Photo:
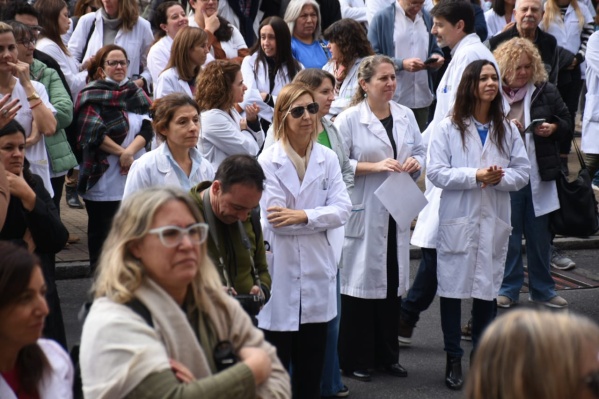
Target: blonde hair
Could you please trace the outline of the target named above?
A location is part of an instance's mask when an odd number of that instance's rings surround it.
[[[0,21],[0,34],[9,33],[9,32],[14,34],[13,32],[13,28],[8,24],[4,22]]]
[[[552,23],[559,23],[563,24],[563,19],[561,13],[560,7],[557,0],[547,0],[545,3],[545,8],[542,22],[543,24],[544,30],[548,30]],[[578,20],[579,29],[582,29],[585,23],[585,19],[577,0],[570,0],[570,4],[574,10],[577,16]]]
[[[497,47],[493,53],[499,67],[500,74],[504,82],[514,76],[518,62],[524,53],[531,59],[533,73],[532,80],[535,83],[547,82],[548,76],[540,54],[535,45],[529,40],[521,38],[514,38],[502,43]]]
[[[130,248],[133,243],[143,238],[149,231],[155,216],[162,206],[171,201],[179,201],[187,207],[198,223],[204,221],[196,205],[187,193],[177,188],[170,187],[164,188],[153,187],[139,191],[124,200],[114,218],[111,229],[105,242],[98,266],[98,273],[93,288],[96,298],[105,296],[118,303],[126,303],[133,298],[135,290],[139,288],[145,276],[144,266],[132,253]],[[217,300],[222,303],[226,294],[223,292],[220,278],[214,265],[208,256],[207,245],[205,241],[201,246],[203,256],[199,262],[198,272],[191,284],[191,289],[196,306],[201,310],[202,304]]]
[[[494,321],[484,333],[476,352],[467,382],[465,391],[467,399],[528,399],[532,398],[561,399],[577,397],[581,384],[581,368],[583,358],[591,345],[595,355],[599,349],[599,327],[588,318],[564,312],[535,311],[530,309],[511,311]]]
[[[308,94],[314,102],[314,96],[312,92],[305,84],[299,83],[290,83],[282,88],[278,95],[274,110],[273,126],[273,130],[275,133],[274,140],[287,139],[287,134],[285,121],[288,116],[288,112],[294,102],[300,97],[306,94]],[[315,125],[312,139],[316,139],[317,134]]]
[[[140,16],[139,13],[139,7],[137,1],[133,0],[118,0],[118,18],[120,18],[122,22],[122,28],[124,32],[132,31],[137,23]]]

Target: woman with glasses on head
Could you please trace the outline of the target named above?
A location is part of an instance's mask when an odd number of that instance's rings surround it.
[[[372,368],[382,367],[388,374],[399,377],[407,377],[407,371],[398,363],[399,355],[398,333],[401,296],[409,287],[409,225],[398,225],[374,193],[392,173],[408,173],[414,181],[419,175],[425,152],[421,142],[421,135],[415,118],[411,110],[392,101],[396,87],[394,62],[391,58],[380,55],[365,57],[358,70],[358,88],[348,109],[337,116],[335,125],[344,139],[344,148],[354,169],[355,185],[351,195],[353,207],[351,216],[345,229],[345,239],[340,269],[342,310],[340,329],[339,350],[341,368],[348,377],[370,382]]]
[[[208,35],[202,29],[191,27],[184,27],[176,35],[171,48],[170,57],[165,69],[161,72],[155,85],[154,98],[157,99],[172,93],[176,93],[181,92],[193,98],[196,90],[196,79],[203,65],[205,64],[208,53]]]
[[[293,56],[307,68],[322,68],[331,57],[327,44],[322,40],[320,6],[315,0],[292,0],[288,5],[286,9],[284,19],[292,33],[291,44]]]
[[[133,163],[128,173],[123,196],[124,198],[143,188],[157,186],[177,186],[188,192],[200,182],[213,180],[215,172],[210,162],[203,158],[197,148],[200,126],[199,108],[196,102],[188,96],[182,93],[173,93],[154,101],[150,110],[152,117],[152,125],[159,139],[159,147],[143,155]]]
[[[304,67],[292,56],[290,31],[286,23],[280,17],[268,17],[260,23],[258,39],[250,51],[250,55],[243,60],[241,67],[243,78],[247,88],[242,106],[255,103],[259,106],[260,110],[259,114],[264,131],[272,123],[275,100],[282,87],[291,82],[295,76]]]
[[[182,5],[176,1],[167,1],[160,4],[157,8],[153,18],[153,25],[157,31],[154,42],[148,53],[148,67],[152,77],[152,81],[156,83],[160,74],[165,70],[171,55],[171,50],[175,36],[181,29],[188,26],[188,20]]]
[[[587,317],[566,312],[551,312],[526,309],[510,311],[493,322],[484,333],[477,351],[472,362],[465,390],[465,399],[527,399],[532,398],[555,399],[599,399],[599,326]]]
[[[326,347],[327,323],[337,314],[336,293],[337,258],[334,248],[341,244],[338,227],[343,226],[349,218],[351,205],[337,156],[316,141],[316,121],[319,108],[310,90],[303,84],[292,83],[283,88],[276,103],[273,126],[276,143],[264,150],[258,159],[265,173],[266,181],[260,204],[264,237],[271,245],[273,260],[269,267],[272,278],[271,299],[258,314],[259,327],[265,330],[266,339],[277,347],[277,353],[285,367],[292,372],[293,398],[320,398],[320,383]]]
[[[206,241],[208,229],[192,199],[184,191],[172,188],[152,188],[134,193],[124,201],[116,216],[100,261],[99,272],[93,288],[95,299],[83,327],[80,357],[83,389],[86,398],[164,398],[169,397],[192,398],[200,397],[223,398],[289,398],[289,379],[276,355],[275,348],[266,342],[237,301],[224,292],[216,269],[207,255]]]
[[[35,398],[45,399],[56,398],[69,399],[73,397],[73,367],[67,353],[55,342],[49,339],[42,338],[42,330],[49,311],[48,305],[45,298],[47,289],[44,279],[40,260],[26,250],[8,242],[0,241],[0,315],[0,397],[4,399]]]
[[[153,36],[150,23],[139,15],[139,7],[136,0],[103,0],[101,8],[94,13],[87,14],[80,18],[68,44],[69,51],[74,58],[82,62],[85,67],[103,46],[115,44],[125,49],[129,55],[130,65],[126,75],[138,86],[148,91],[151,83],[151,75],[148,68],[147,54],[153,41]]]
[[[127,175],[134,160],[142,155],[146,146],[151,142],[153,135],[151,123],[148,113],[151,103],[145,92],[127,77],[127,70],[130,63],[124,49],[114,44],[100,49],[91,63],[87,73],[92,81],[80,92],[75,109],[77,117],[78,144],[82,151],[83,155],[77,188],[85,202],[88,216],[88,246],[92,270],[94,270],[104,241],[108,233],[111,221],[122,200]]]
[[[194,11],[193,18],[190,22],[190,26],[202,28],[209,36],[209,45],[211,54],[217,59],[227,59],[240,64],[245,56],[249,55],[249,50],[245,41],[238,28],[231,24],[229,21],[218,14],[219,8],[219,0],[190,0],[190,4]],[[226,3],[228,0],[221,0]]]
[[[264,133],[258,120],[259,107],[255,104],[245,106],[245,118],[242,118],[235,108],[237,104],[243,101],[243,97],[246,90],[240,66],[230,61],[217,60],[207,65],[198,77],[195,97],[201,112],[201,137],[199,147],[201,153],[212,165],[215,171],[226,156],[238,154],[247,154],[253,156],[257,156],[264,142]]]
[[[39,50],[49,55],[57,61],[69,86],[71,97],[76,100],[79,91],[86,85],[87,73],[86,69],[89,64],[89,60],[83,65],[76,60],[63,42],[61,36],[65,34],[69,29],[71,23],[67,3],[62,0],[38,0],[34,6],[39,14],[39,23],[42,29],[35,47]]]

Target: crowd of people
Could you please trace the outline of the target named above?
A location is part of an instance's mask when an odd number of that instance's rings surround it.
[[[79,0],[73,5],[61,0],[7,0],[0,14],[0,398],[20,399],[82,396],[86,398],[315,398],[349,396],[341,376],[367,382],[380,371],[396,377],[408,377],[408,371],[400,362],[400,344],[410,344],[421,313],[439,296],[446,366],[444,381],[449,390],[466,389],[467,398],[599,397],[597,326],[586,319],[561,312],[511,311],[495,322],[497,309],[516,306],[524,280],[522,237],[526,238],[530,301],[559,310],[569,305],[556,291],[550,267],[566,270],[576,266],[554,246],[549,217],[560,207],[555,180],[569,173],[567,160],[578,111],[582,116],[582,146],[592,175],[599,169],[599,147],[592,131],[599,123],[599,33],[594,33],[595,5],[588,0],[496,0],[489,2],[458,0],[191,0],[187,1]],[[66,351],[68,346],[55,279],[55,254],[77,239],[60,220],[63,191],[69,207],[86,208],[92,303],[88,304],[75,371]],[[413,229],[381,196],[391,195],[400,209],[404,191],[415,189],[417,179],[424,179],[426,203]],[[471,375],[463,376],[461,338],[464,334],[472,337]],[[422,259],[414,279],[409,276],[409,244],[422,248]],[[569,378],[541,383],[536,368],[557,365],[546,372]],[[471,319],[463,327],[461,299],[472,299]],[[573,357],[565,360],[551,348],[565,344]]]

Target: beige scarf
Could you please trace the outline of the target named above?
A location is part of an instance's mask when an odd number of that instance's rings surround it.
[[[311,152],[313,145],[313,141],[310,141],[307,148],[305,157],[301,157],[292,147],[286,139],[281,140],[281,144],[285,152],[293,164],[297,172],[300,182],[302,182],[305,175]]]

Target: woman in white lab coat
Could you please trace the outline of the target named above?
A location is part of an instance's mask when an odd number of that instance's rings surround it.
[[[502,282],[509,237],[512,229],[510,215],[510,191],[516,191],[524,187],[528,182],[530,166],[521,136],[516,127],[505,119],[499,87],[499,74],[491,61],[477,60],[467,66],[457,90],[453,113],[442,121],[431,137],[427,176],[433,184],[443,190],[439,212],[439,225],[437,243],[437,260],[438,294],[441,298],[441,320],[447,357],[445,382],[449,389],[461,389],[463,382],[461,364],[463,350],[460,346],[461,332],[460,320],[461,312],[461,298],[473,298],[472,319],[472,340],[475,349],[484,328],[493,320],[496,312],[494,302]]]
[[[267,17],[260,25],[258,40],[250,50],[250,55],[243,60],[241,68],[244,82],[248,89],[245,94],[242,108],[249,104],[257,103],[260,109],[259,116],[265,121],[262,126],[266,132],[272,122],[274,103],[279,92],[284,86],[292,81],[296,74],[304,67],[292,57],[291,42],[291,35],[287,25],[280,17]]]
[[[213,181],[215,172],[210,163],[204,159],[196,148],[199,135],[199,107],[193,99],[182,93],[173,93],[154,101],[150,110],[152,117],[152,127],[161,140],[158,148],[144,154],[132,164],[127,177],[123,197],[124,198],[144,188],[155,187],[175,186],[187,191],[203,181]]]
[[[179,30],[188,26],[188,20],[184,10],[180,3],[176,1],[167,1],[158,6],[154,15],[153,23],[159,30],[156,34],[156,40],[150,49],[147,56],[148,66],[153,82],[156,83],[160,74],[164,71],[169,60],[174,39]]]
[[[364,381],[370,380],[370,369],[380,365],[390,374],[400,377],[407,377],[407,371],[398,363],[399,347],[397,339],[400,301],[409,284],[409,225],[398,225],[373,192],[394,172],[410,173],[415,180],[419,176],[425,153],[416,119],[411,110],[392,101],[396,87],[394,63],[389,57],[377,55],[364,58],[358,72],[359,87],[354,97],[352,106],[337,116],[335,125],[344,138],[344,146],[355,172],[355,184],[352,193],[352,214],[345,230],[346,235],[340,268],[342,308],[339,345],[340,365],[346,375]]]
[[[256,104],[246,106],[245,111],[246,117],[243,119],[235,107],[241,101],[246,90],[239,64],[225,60],[215,60],[206,66],[198,78],[195,99],[199,106],[201,113],[201,137],[198,147],[201,153],[213,166],[216,171],[221,162],[230,155],[245,154],[256,157],[263,145],[265,136],[258,119],[258,108]]]
[[[154,98],[157,99],[172,93],[184,93],[191,97],[195,94],[195,81],[200,71],[201,67],[206,61],[208,53],[208,35],[201,28],[187,27],[183,27],[176,35],[171,48],[170,57],[163,72],[159,74],[158,79],[155,85]]]
[[[266,177],[265,187],[260,203],[264,238],[270,243],[273,254],[273,260],[269,267],[272,278],[272,297],[258,315],[259,327],[265,330],[265,338],[277,347],[277,354],[286,368],[291,369],[293,398],[320,398],[320,382],[326,346],[327,322],[334,318],[337,310],[336,299],[336,284],[337,264],[330,231],[347,223],[351,209],[351,203],[342,177],[338,158],[334,152],[316,142],[316,119],[319,108],[310,91],[303,84],[291,84],[282,89],[276,104],[274,119],[275,144],[268,148],[260,155],[259,160]]]
[[[81,60],[85,66],[87,60],[94,56],[104,45],[115,44],[125,49],[129,57],[130,63],[127,76],[139,86],[148,90],[152,81],[147,62],[147,53],[153,41],[153,36],[150,23],[139,15],[139,8],[136,0],[104,0],[101,8],[94,13],[89,13],[81,17],[74,31],[69,40],[68,48],[72,56],[77,60]]]

